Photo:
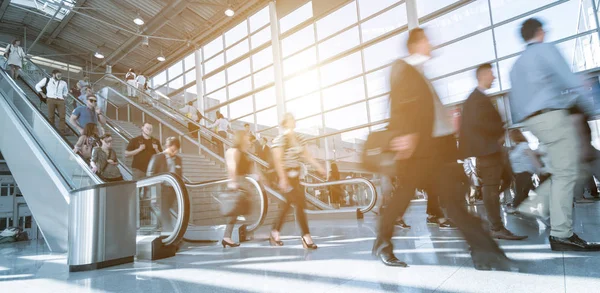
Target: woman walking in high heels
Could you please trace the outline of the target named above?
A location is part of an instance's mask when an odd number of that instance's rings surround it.
[[[226,152],[225,157],[228,175],[231,180],[228,184],[228,188],[232,190],[243,189],[240,183],[243,182],[244,176],[252,173],[253,163],[248,159],[247,152],[251,145],[250,141],[250,137],[246,131],[240,130],[235,132],[234,139],[234,145]],[[237,215],[227,217],[227,223],[224,235],[221,243],[224,248],[228,246],[231,247],[236,247],[240,246],[240,243],[235,243],[231,238],[234,226],[237,219]]]
[[[295,133],[296,122],[294,117],[290,113],[286,113],[281,124],[284,132],[273,140],[272,150],[274,167],[279,179],[279,188],[285,195],[286,199],[286,203],[273,227],[270,237],[270,242],[272,246],[282,246],[283,242],[280,239],[280,231],[285,218],[292,204],[295,206],[296,218],[300,227],[302,235],[301,239],[305,249],[316,249],[317,245],[314,243],[309,231],[308,223],[304,209],[305,205],[305,190],[300,184],[301,158],[313,165],[322,176],[326,176],[325,170],[311,155],[306,147],[306,141],[302,135]]]

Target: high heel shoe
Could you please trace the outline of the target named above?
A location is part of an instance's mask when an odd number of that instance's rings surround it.
[[[314,243],[308,244],[303,236],[302,238],[301,236],[302,242],[304,249],[310,250],[314,250],[318,248],[318,246]]]
[[[223,241],[222,239],[221,244],[223,247],[224,248],[228,246],[231,247],[236,247],[240,246],[240,243],[231,243],[224,240]]]
[[[269,241],[271,246],[282,246],[284,245],[283,241],[279,240],[275,240],[273,236],[274,235],[270,235]]]

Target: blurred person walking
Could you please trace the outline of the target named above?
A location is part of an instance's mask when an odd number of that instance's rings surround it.
[[[194,101],[189,101],[185,106],[178,110],[182,113],[188,118],[194,121],[194,123],[190,121],[187,122],[188,126],[188,130],[191,136],[195,138],[198,138],[198,132],[200,128],[195,124],[196,123],[200,123],[200,121],[203,117],[199,111],[198,110],[198,109],[193,106]]]
[[[538,188],[540,190],[545,184],[550,191],[549,202],[551,229],[549,239],[552,251],[600,251],[600,244],[587,242],[578,237],[573,231],[573,221],[572,217],[575,186],[581,169],[579,144],[580,140],[569,112],[576,102],[571,95],[564,95],[563,91],[572,90],[583,94],[582,90],[583,82],[575,75],[571,71],[558,49],[552,44],[544,43],[545,33],[542,22],[534,18],[530,18],[521,25],[521,35],[528,46],[516,61],[510,73],[510,78],[512,86],[510,98],[511,112],[516,123],[522,122],[529,131],[538,138],[541,144],[546,146],[551,164],[550,172],[553,176]]]

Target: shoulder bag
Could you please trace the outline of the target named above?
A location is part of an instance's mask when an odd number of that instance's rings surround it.
[[[8,46],[4,54],[4,56],[7,60],[8,59],[10,55],[10,51],[12,50],[12,44]]]
[[[248,193],[243,189],[240,188],[236,189],[231,189],[221,193],[218,198],[218,200],[220,203],[220,210],[222,215],[228,217],[235,217],[241,215],[245,215],[249,212],[250,208],[250,202],[248,197]]]
[[[383,130],[384,131],[371,132],[368,137],[364,145],[364,148],[362,154],[362,165],[364,169],[371,172],[388,175],[389,176],[394,176],[396,172],[396,161],[394,158],[396,154],[395,152],[390,150],[389,145],[391,140],[398,136],[395,131]]]

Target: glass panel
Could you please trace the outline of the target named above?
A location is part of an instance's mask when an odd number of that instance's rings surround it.
[[[472,66],[493,60],[495,57],[491,30],[486,32],[476,35],[461,41],[439,49],[434,51],[435,57],[425,64],[425,73],[430,78],[434,78],[438,76],[450,73],[467,67]],[[469,59],[464,57],[469,55]]]
[[[185,77],[185,84],[189,84],[189,83],[197,81],[196,80],[196,71],[194,70],[192,70],[188,72],[184,75]]]
[[[474,2],[436,18],[424,24],[423,27],[427,30],[427,34],[431,42],[436,45],[444,43],[484,28],[490,26],[489,7],[487,1],[474,1]]]
[[[277,112],[277,111],[276,107],[273,107],[256,113],[256,117],[257,129],[260,130],[272,127],[278,125]]]
[[[340,109],[325,113],[325,118],[326,132],[334,132],[356,126],[368,123],[367,114],[366,103],[363,102]]]
[[[226,85],[225,78],[225,71],[221,71],[205,80],[205,84],[206,92],[211,92],[217,89],[222,87]]]
[[[352,103],[366,98],[365,97],[364,80],[362,76],[355,79],[337,85],[333,87],[329,88],[323,90],[323,98],[324,110],[328,110]]]
[[[319,89],[319,85],[318,74],[316,70],[312,70],[300,75],[286,81],[285,82],[285,95],[286,101],[309,93],[315,91]]]
[[[253,112],[253,99],[252,95],[247,97],[229,104],[230,113],[231,119],[235,119],[239,117],[244,116]]]
[[[156,88],[166,83],[166,71],[163,71],[153,77],[152,81],[153,83],[153,87]]]
[[[474,69],[462,73],[450,76],[446,78],[434,81],[432,83],[439,97],[443,104],[450,104],[460,102],[466,99],[473,91],[477,87],[476,70]],[[488,94],[499,91],[499,84],[496,80],[493,85],[493,88],[487,91]],[[498,76],[495,64],[493,68],[495,76]]]
[[[204,60],[205,60],[215,55],[224,49],[223,46],[223,38],[224,37],[220,36],[214,40],[210,42],[203,47],[203,54]]]
[[[266,85],[274,82],[274,70],[273,66],[272,66],[254,74],[254,89],[256,89]]]
[[[252,49],[254,49],[270,41],[271,39],[271,29],[270,25],[251,36],[251,43]]]
[[[271,87],[264,90],[254,94],[256,107],[257,110],[265,109],[265,108],[276,105],[276,99],[275,88]]]
[[[230,62],[235,59],[249,52],[249,45],[248,40],[245,40],[240,43],[232,47],[226,51],[226,56],[227,62]]]
[[[353,0],[352,2],[348,4],[334,12],[328,15],[317,21],[316,25],[317,27],[317,34],[319,41],[341,30],[354,24],[358,21],[357,18],[356,4]]]
[[[377,37],[399,28],[407,24],[406,7],[405,3],[398,6],[390,10],[385,12],[380,15],[361,24],[362,36],[364,42],[371,40]]]
[[[559,49],[567,61],[572,71],[577,72],[594,68],[600,66],[600,55],[597,55],[600,51],[597,33],[596,32],[584,36],[558,44]]]
[[[195,96],[197,95],[197,89],[196,85],[193,85],[193,86],[186,88],[185,92],[187,93],[185,94],[189,94]]]
[[[172,90],[176,90],[182,88],[184,84],[183,76],[178,77],[180,78],[176,78],[176,79],[169,82],[169,88]]]
[[[400,1],[398,0],[358,0],[359,8],[361,19],[364,19]],[[404,13],[404,18],[406,18],[406,13]],[[402,17],[399,13],[398,17]]]
[[[231,83],[236,81],[243,77],[247,76],[251,73],[250,66],[250,60],[251,59],[247,58],[235,64],[228,68],[227,69],[227,74],[228,82]]]
[[[495,23],[501,22],[503,21],[522,14],[540,7],[554,2],[559,2],[562,0],[530,0],[526,1],[514,0],[490,0],[491,5],[492,9],[492,16]],[[574,2],[579,2],[577,1],[571,1]]]
[[[281,41],[282,43],[282,55],[284,58],[309,46],[315,43],[314,28],[312,24],[304,28],[285,38]]]
[[[435,1],[414,1],[417,3],[417,7],[418,15],[419,18],[430,14],[439,10],[443,8],[459,1],[460,0],[437,0]]]
[[[322,133],[321,129],[323,128],[322,117],[321,115],[317,115],[312,117],[300,120],[297,121],[295,131],[299,133],[316,136],[321,134]]]
[[[305,21],[309,19],[313,16],[312,3],[310,0],[309,2],[294,11],[283,17],[279,21],[279,25],[280,33],[283,33],[287,31]]]
[[[196,54],[192,53],[185,58],[183,62],[184,62],[185,71],[189,70],[195,67],[195,55]]]
[[[389,96],[385,96],[374,99],[368,101],[369,104],[370,122],[375,122],[380,121],[385,119],[389,119],[390,110],[389,107]]]
[[[208,109],[223,103],[227,101],[226,89],[224,88],[220,90],[210,94],[205,97],[206,101],[205,107]]]
[[[240,40],[248,36],[248,29],[247,25],[248,25],[246,20],[244,20],[224,34],[225,37],[226,47],[229,47]]]
[[[224,54],[222,53],[211,59],[209,60],[204,63],[204,73],[207,74],[224,65]]]
[[[312,47],[304,51],[286,59],[283,62],[284,76],[288,76],[301,70],[307,68],[316,64],[317,63],[316,48]]]
[[[321,93],[318,92],[302,97],[286,102],[286,112],[292,113],[296,119],[299,119],[319,113],[321,110],[321,103],[320,94]]]
[[[390,63],[399,58],[407,56],[408,52],[405,45],[405,41],[407,37],[407,32],[405,32],[377,43],[364,49],[364,54],[365,70],[371,70]]]
[[[273,64],[273,51],[271,46],[270,46],[252,55],[252,66],[254,71],[256,71],[266,67],[272,64]]]
[[[321,67],[321,76],[322,86],[326,86],[342,80],[362,73],[362,62],[360,52],[356,52],[356,53],[335,61],[329,64],[325,65]]]
[[[256,13],[249,18],[249,23],[251,32],[253,32],[265,25],[269,23],[270,18],[269,11],[269,7],[267,6]]]
[[[361,43],[360,42],[358,27],[353,28],[327,40],[322,43],[318,45],[319,49],[319,58],[321,61],[334,56],[342,52],[357,46]]]
[[[243,94],[248,92],[252,90],[252,84],[251,77],[247,77],[247,78],[241,80],[235,83],[228,86],[228,91],[229,99],[233,99],[242,95]]]
[[[389,87],[389,79],[391,67],[387,67],[380,70],[371,73],[366,75],[367,88],[368,92],[368,96],[371,97],[385,93],[389,92],[390,88]]]

